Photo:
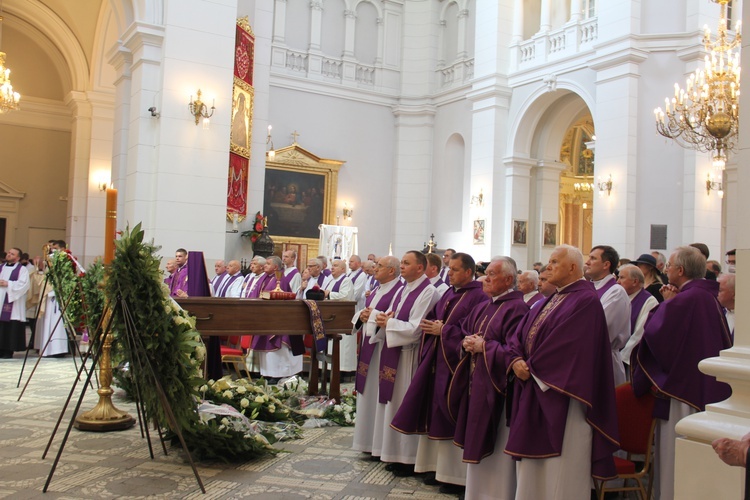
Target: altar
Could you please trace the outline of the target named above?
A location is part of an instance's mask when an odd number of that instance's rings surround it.
[[[192,297],[188,298],[175,298],[179,305],[196,318],[196,328],[203,337],[213,337],[253,335],[301,335],[312,334],[309,310],[302,300],[277,301],[273,300],[224,298],[209,297]],[[318,301],[318,306],[326,333],[333,343],[331,375],[329,396],[340,402],[340,377],[339,342],[342,334],[351,334],[356,302],[350,301]],[[314,346],[310,351],[309,394],[314,395],[319,393],[318,381],[317,358]]]

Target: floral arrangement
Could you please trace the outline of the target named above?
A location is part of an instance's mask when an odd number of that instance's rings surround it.
[[[255,383],[247,379],[232,380],[230,375],[216,381],[210,381],[199,388],[203,399],[230,405],[244,415],[249,415],[251,419],[272,422],[291,420],[294,412],[275,394],[281,394],[266,385],[264,380]]]
[[[252,243],[255,243],[262,233],[264,228],[264,217],[259,210],[254,217],[252,229],[241,233],[241,236],[246,237],[250,237]]]
[[[322,417],[340,426],[354,426],[356,419],[356,391],[353,390],[352,393],[348,393],[345,388],[342,392],[340,404],[328,405]]]
[[[77,331],[88,330],[92,332],[96,329],[101,317],[104,305],[104,297],[101,287],[101,282],[103,278],[103,266],[99,260],[90,266],[88,272],[84,271],[72,255],[69,250],[54,252],[49,259],[48,278],[57,298],[58,302],[64,309],[64,317],[67,324]]]

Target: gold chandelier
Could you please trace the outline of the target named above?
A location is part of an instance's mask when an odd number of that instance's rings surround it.
[[[18,109],[18,105],[20,98],[20,94],[14,91],[10,79],[10,69],[5,66],[6,53],[1,51],[0,52],[0,114],[6,113],[6,112]],[[0,46],[1,48],[2,36],[2,23],[3,19],[2,12],[2,4],[0,4]]]
[[[720,5],[720,16],[716,40],[712,42],[710,29],[705,25],[704,29],[703,44],[707,53],[704,60],[704,64],[688,77],[684,90],[676,82],[674,97],[665,99],[665,110],[660,107],[655,110],[657,132],[664,136],[673,139],[682,147],[711,153],[714,167],[720,169],[724,168],[728,151],[732,151],[735,147],[738,130],[738,107],[740,91],[740,64],[741,21],[736,22],[733,40],[727,34],[727,5],[730,0],[710,0]]]

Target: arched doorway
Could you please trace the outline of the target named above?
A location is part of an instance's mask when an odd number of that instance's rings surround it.
[[[578,247],[585,251],[592,247],[593,213],[595,183],[594,179],[595,137],[592,117],[588,113],[568,128],[562,142],[559,161],[567,166],[561,174],[559,203],[560,207],[560,242]]]

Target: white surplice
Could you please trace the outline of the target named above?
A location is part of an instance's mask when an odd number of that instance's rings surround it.
[[[612,358],[614,380],[615,386],[625,383],[626,379],[622,357],[620,352],[625,346],[630,336],[630,299],[621,285],[615,284],[608,289],[600,299],[605,314],[609,335]],[[616,279],[615,274],[610,274],[600,280],[592,282],[597,290],[610,281]]]
[[[505,410],[503,410],[501,416],[494,450],[493,454],[483,458],[479,464],[468,464],[466,476],[466,498],[486,500],[514,500],[516,491],[516,461],[510,456],[503,452],[507,443],[509,435],[509,429],[506,425]]]
[[[632,333],[625,346],[621,351],[621,356],[624,363],[630,366],[630,359],[633,349],[640,341],[643,335],[645,323],[649,313],[652,309],[658,305],[657,299],[652,296],[649,296],[643,305],[636,319],[636,323]],[[629,297],[632,305],[632,301],[640,292],[640,290]]]
[[[355,335],[342,335],[339,342],[340,364],[340,372],[354,372],[357,367],[357,340]],[[325,290],[332,290],[337,282],[341,282],[338,292],[330,291],[328,298],[330,300],[334,300],[349,301],[353,300],[354,287],[350,278],[343,274],[337,279],[332,278],[326,282]],[[327,353],[332,355],[332,342],[329,342]]]
[[[60,354],[64,354],[69,352],[67,335],[64,326],[61,314],[60,306],[50,283],[48,283],[46,287],[42,292],[40,312],[36,326],[36,331],[34,343],[34,348],[39,350],[40,354],[45,357]]]

